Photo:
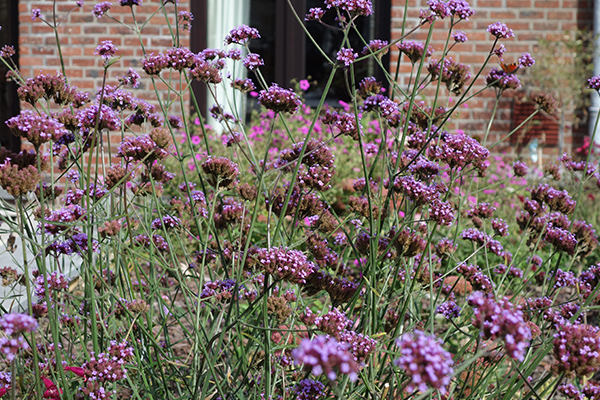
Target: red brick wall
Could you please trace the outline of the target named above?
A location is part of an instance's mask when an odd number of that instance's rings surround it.
[[[95,93],[102,83],[102,59],[94,53],[97,46],[102,40],[111,40],[117,47],[121,60],[109,68],[109,79],[106,83],[116,85],[118,77],[127,72],[128,68],[134,68],[143,78],[147,77],[140,66],[143,54],[137,34],[127,27],[110,18],[111,16],[129,26],[134,25],[130,7],[119,6],[117,1],[112,1],[113,5],[108,15],[98,19],[92,14],[92,10],[97,1],[85,1],[82,8],[77,7],[74,0],[57,0],[56,14],[59,27],[58,31],[66,70],[70,83],[91,93]],[[31,21],[31,10],[37,8],[41,10],[42,17],[51,22],[53,17],[52,0],[19,0],[19,35],[20,69],[26,79],[40,72],[54,72],[60,70],[60,63],[53,30],[41,21]],[[174,45],[164,14],[160,12],[153,16],[150,15],[161,5],[162,0],[144,0],[141,7],[135,6],[136,21],[140,24],[151,18],[142,30],[143,43],[147,52],[158,52]],[[149,101],[156,98],[154,91],[148,79],[142,79],[142,85],[137,89],[133,89],[134,95]],[[172,25],[175,21],[175,8],[173,4],[166,4],[165,9]],[[189,32],[181,32],[181,45],[189,46]],[[188,2],[180,0],[177,11],[188,10]]]
[[[504,57],[507,62],[515,60],[524,52],[529,52],[535,57],[537,39],[556,37],[567,31],[592,28],[593,4],[592,0],[471,0],[470,3],[476,13],[470,20],[461,22],[455,29],[464,31],[469,39],[466,43],[458,44],[453,52],[454,59],[471,66],[472,75],[484,61],[494,40],[486,31],[488,25],[497,21],[502,21],[515,31],[515,38],[503,40],[507,50]],[[460,108],[460,117],[455,125],[473,135],[481,135],[491,114],[494,101],[494,94],[491,90],[469,102],[469,108]],[[498,117],[491,130],[492,140],[499,135],[506,135],[511,129],[511,117],[514,100],[508,97],[500,102]],[[391,31],[392,41],[401,37],[401,31],[405,0],[392,0],[392,24]],[[419,9],[427,8],[427,0],[408,0],[407,27],[414,27],[418,22]],[[433,48],[438,51],[432,57],[440,56],[446,38],[448,22],[438,22],[432,41]],[[573,129],[569,125],[565,140],[566,150],[570,149],[574,141],[577,145],[577,134],[581,135],[586,129],[575,129],[576,135],[572,134]],[[498,57],[493,57],[490,65],[478,79],[475,89],[482,88],[485,83],[485,78],[491,67],[498,67]],[[401,77],[400,82],[406,85],[410,68],[408,61],[404,58],[400,66]],[[409,39],[425,41],[428,30],[422,29],[409,37]],[[398,53],[392,54],[391,69],[395,72]],[[514,148],[508,147],[503,150],[514,152]],[[549,152],[557,152],[555,147]]]

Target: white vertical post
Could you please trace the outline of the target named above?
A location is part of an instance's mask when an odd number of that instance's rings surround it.
[[[594,0],[594,11],[593,9],[594,17],[593,24],[594,44],[593,52],[594,60],[593,59],[594,66],[594,76],[600,75],[600,0]],[[591,104],[589,108],[589,132],[590,138],[594,135],[594,144],[591,145],[600,146],[600,132],[597,132],[595,136],[593,131],[600,108],[600,97],[595,90],[591,95]]]
[[[208,33],[207,40],[207,45],[209,48],[220,49],[224,48],[224,39],[230,30],[240,25],[249,23],[249,0],[209,0],[207,7],[207,29]],[[246,78],[246,72],[240,60],[235,63],[229,59],[224,70],[223,83],[218,85],[216,89],[216,96],[219,104],[222,108],[224,112],[229,112],[243,119],[245,111],[245,96],[239,91],[233,89],[229,84],[227,74],[231,74],[231,78]],[[207,102],[206,119],[208,124],[218,132],[222,131],[222,127],[218,121],[211,117],[208,111],[215,103],[211,95],[207,92]]]

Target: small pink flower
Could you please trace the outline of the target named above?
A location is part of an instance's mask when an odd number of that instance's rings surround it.
[[[248,93],[250,94],[250,96],[254,98],[258,97],[258,93],[256,91],[252,91]]]
[[[194,123],[195,125],[199,126],[201,123],[200,119],[197,117],[196,119],[195,117]]]
[[[85,371],[83,368],[79,367],[77,367],[65,366],[64,369],[66,371],[70,371],[74,373],[78,376],[80,377],[84,377],[85,375]]]
[[[195,135],[194,134],[191,138],[191,143],[194,145],[199,145],[201,142],[201,138],[199,136]]]
[[[304,91],[308,90],[310,88],[310,84],[307,79],[306,81],[305,79],[299,82],[300,89]]]
[[[350,104],[347,103],[341,100],[338,101],[338,102],[341,107],[343,107],[343,108],[345,112],[349,112],[350,110]]]

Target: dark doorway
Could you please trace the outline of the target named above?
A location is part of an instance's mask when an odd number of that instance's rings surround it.
[[[19,104],[16,85],[12,80],[8,82],[5,77],[8,70],[3,63],[0,63],[0,145],[16,152],[20,150],[20,139],[11,133],[5,123],[6,120],[18,114],[19,110]],[[0,26],[2,27],[0,31],[0,47],[7,45],[12,45],[17,52],[12,58],[18,66],[18,1],[14,0],[0,0]]]
[[[325,59],[308,39],[286,0],[251,0],[249,25],[258,29],[261,34],[261,39],[250,42],[251,51],[260,54],[266,64],[260,69],[268,84],[274,82],[288,88],[292,79],[300,80],[308,77],[317,84],[306,95],[306,100],[309,104],[318,102],[331,68]],[[377,0],[373,2],[375,11],[373,16],[356,20],[360,35],[354,33],[350,35],[350,44],[357,53],[364,47],[363,40],[379,39],[390,40],[390,22],[391,0]],[[343,36],[341,32],[316,22],[309,22],[305,24],[308,30],[328,56],[334,60]],[[355,73],[357,81],[366,76],[376,76],[382,82],[384,73],[377,63],[371,59],[355,64]],[[336,74],[327,99],[333,101],[350,99],[345,86],[343,70]],[[290,0],[298,16],[303,19],[309,8],[323,6],[323,0]],[[327,25],[336,26],[332,12],[327,12],[323,20]],[[382,59],[382,66],[387,70],[389,65],[389,56]]]

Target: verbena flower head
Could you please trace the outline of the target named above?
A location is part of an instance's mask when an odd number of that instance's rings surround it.
[[[325,0],[325,4],[328,9],[334,7],[336,7],[342,10],[346,11],[351,14],[355,14],[364,16],[368,16],[373,13],[373,9],[371,0]]]
[[[340,50],[339,50],[336,56],[336,60],[342,65],[346,67],[348,67],[352,64],[353,64],[355,60],[358,56],[358,54],[354,52],[354,50],[350,48],[344,48]]]
[[[264,270],[272,275],[277,279],[303,284],[316,267],[312,262],[308,261],[307,257],[300,251],[282,247],[275,247],[268,249],[259,249],[256,254],[256,258],[258,262],[264,269]]]
[[[227,158],[221,157],[215,157],[209,156],[202,164],[202,169],[208,176],[209,183],[215,187],[219,184],[222,187],[229,187],[236,181],[239,174],[238,165]]]
[[[32,11],[31,15],[32,21],[34,21],[39,18],[41,18],[41,10],[37,8],[33,8]]]
[[[472,322],[475,327],[479,329],[483,338],[493,340],[499,338],[503,340],[508,356],[522,362],[531,339],[531,331],[524,319],[523,312],[515,306],[506,298],[496,301],[481,292],[475,292],[469,297],[468,302],[474,309],[474,317]]]
[[[519,79],[516,74],[512,73],[506,73],[503,69],[499,68],[493,68],[490,72],[486,78],[487,84],[493,87],[496,87],[502,90],[511,89],[517,89],[521,87],[521,83]]]
[[[449,10],[451,14],[461,19],[466,20],[470,17],[474,15],[475,11],[471,8],[468,2],[464,0],[448,0],[447,5]]]
[[[305,369],[310,370],[313,375],[318,376],[325,374],[329,380],[335,380],[339,373],[347,375],[351,381],[356,381],[358,377],[359,366],[354,360],[346,345],[326,335],[322,335],[311,339],[303,339],[299,346],[292,351],[292,355],[297,365],[303,365]]]
[[[246,25],[240,25],[230,31],[228,35],[225,38],[225,44],[231,44],[233,43],[243,45],[247,43],[250,39],[256,39],[261,37],[257,29]]]
[[[490,24],[487,29],[488,32],[494,36],[499,39],[502,39],[514,37],[514,33],[512,29],[508,28],[507,25],[501,22],[496,22],[491,24]]]
[[[131,6],[135,5],[140,6],[142,5],[142,0],[120,0],[120,5],[123,6]]]
[[[428,0],[427,5],[428,5],[431,12],[436,16],[442,19],[450,15],[450,10],[446,1],[442,0]]]
[[[518,160],[513,163],[513,171],[515,175],[521,177],[526,176],[528,172],[528,168],[527,164],[521,161]]]
[[[443,315],[447,319],[458,318],[462,309],[454,301],[450,300],[439,305],[436,309],[436,313]]]
[[[320,382],[315,380],[309,379],[303,379],[296,384],[293,389],[293,394],[297,400],[318,400],[325,397],[325,386]]]
[[[259,67],[264,65],[264,61],[262,59],[259,54],[253,53],[248,53],[247,55],[242,62],[245,67],[250,70],[253,70]]]
[[[33,191],[40,182],[40,173],[36,167],[32,165],[24,166],[22,167],[17,164],[12,164],[8,158],[7,160],[0,164],[0,185],[10,194],[14,197],[17,198]]]
[[[444,59],[443,64],[439,61],[434,59],[431,60],[427,67],[428,70],[432,76],[433,80],[438,78],[442,80],[450,91],[456,94],[460,94],[465,84],[471,77],[468,66],[454,61],[452,57],[448,57]]]
[[[463,43],[467,41],[468,40],[467,36],[464,32],[460,31],[455,31],[454,33],[453,31],[452,37],[456,43]]]
[[[11,313],[3,315],[0,319],[0,329],[4,331],[7,335],[12,336],[16,336],[28,332],[32,332],[36,330],[38,326],[37,320],[29,315],[16,313]]]
[[[431,336],[419,330],[413,332],[404,334],[396,340],[396,344],[400,349],[401,356],[398,359],[394,360],[394,364],[399,367],[409,376],[410,381],[406,389],[410,392],[417,390],[421,392],[425,392],[431,388],[439,390],[442,393],[446,393],[453,373],[453,362],[451,354],[443,349],[441,341],[434,336]]]
[[[325,12],[322,8],[318,7],[314,7],[316,8],[310,8],[305,16],[305,21],[317,21],[321,19]]]
[[[294,113],[300,106],[302,104],[297,94],[293,91],[288,89],[284,89],[275,84],[274,84],[266,90],[261,90],[258,97],[258,101],[265,107],[276,112],[281,112]]]
[[[93,10],[93,14],[98,18],[100,18],[109,11],[113,3],[107,1],[96,3]]]
[[[519,66],[526,68],[533,66],[535,64],[535,60],[531,55],[530,53],[523,53],[519,58],[518,60]]]
[[[127,86],[134,88],[140,87],[139,86],[140,76],[134,69],[130,68],[129,68],[127,73],[119,79],[119,81],[122,85]]]
[[[24,138],[31,142],[37,148],[42,144],[51,140],[58,141],[64,135],[68,133],[63,124],[54,119],[43,114],[41,115],[30,110],[23,110],[20,114],[6,121],[7,126],[12,129],[15,134]]]
[[[96,50],[96,54],[99,55],[106,60],[112,58],[115,54],[117,50],[116,46],[114,45],[112,41],[108,40],[106,40],[101,42],[101,44],[97,46]]]
[[[598,327],[585,324],[576,324],[566,323],[560,327],[554,337],[554,354],[560,371],[580,376],[584,376],[595,372],[600,369],[600,330]]]
[[[600,90],[600,75],[596,75],[598,76],[594,76],[588,79],[588,84],[590,88],[596,90]]]
[[[409,58],[413,64],[419,62],[420,59],[429,57],[432,53],[431,47],[428,47],[425,51],[425,46],[423,42],[416,41],[410,40],[405,40],[398,44],[397,46],[401,53],[405,54]]]

